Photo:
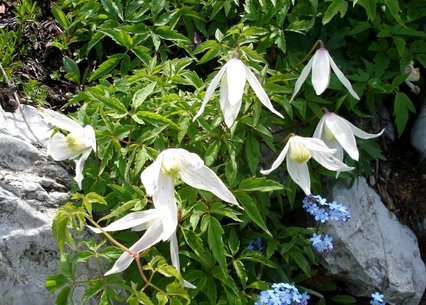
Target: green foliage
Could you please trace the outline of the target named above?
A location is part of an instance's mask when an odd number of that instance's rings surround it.
[[[302,195],[282,167],[267,177],[260,174],[260,169],[268,167],[284,146],[289,133],[311,136],[323,107],[351,119],[362,118],[368,122],[381,106],[392,110],[400,137],[417,105],[411,101],[414,96],[405,85],[405,68],[411,60],[426,67],[425,6],[422,0],[400,2],[396,0],[310,1],[268,0],[148,1],[138,0],[62,0],[51,4],[51,11],[62,31],[51,44],[62,52],[64,77],[79,90],[64,107],[77,104],[78,110],[72,116],[83,125],[90,124],[96,131],[97,149],[85,163],[82,191],[73,190],[71,200],[59,209],[51,230],[61,252],[60,273],[46,279],[47,291],[57,293],[56,304],[73,304],[75,287],[84,286],[83,298],[75,303],[83,304],[94,298],[101,304],[111,304],[115,301],[130,304],[253,304],[260,290],[266,290],[271,282],[289,282],[309,290],[319,304],[327,303],[319,288],[306,281],[316,275],[316,260],[308,239],[313,230],[301,227],[294,216],[300,208]],[[124,252],[101,235],[95,237],[84,232],[86,224],[103,226],[131,212],[152,208],[152,201],[141,184],[140,174],[165,148],[184,148],[199,155],[235,195],[243,209],[232,207],[207,192],[194,189],[176,180],[175,191],[180,216],[177,234],[180,251],[181,273],[172,267],[167,242],[161,242],[141,253],[141,268],[134,263],[121,275],[104,276],[105,271]],[[252,89],[247,86],[237,119],[231,128],[225,127],[219,105],[219,93],[215,93],[208,103],[202,116],[192,122],[201,105],[207,87],[219,68],[236,54],[255,73],[277,110],[286,117],[282,120],[263,107]],[[301,68],[300,63],[319,37],[337,64],[349,78],[362,101],[355,101],[333,75],[325,94],[317,97],[308,79],[292,104],[288,103]],[[357,164],[347,156],[346,163],[357,167],[357,172],[370,174],[370,160],[383,158],[377,142],[360,140],[361,160]],[[20,33],[0,30],[1,64],[10,66]],[[312,190],[321,194],[321,177],[336,175],[310,162]],[[128,248],[144,233],[125,230],[112,233],[110,237]],[[83,281],[78,278],[77,265],[95,261],[100,269]],[[22,18],[35,18],[37,6],[27,4],[17,7]],[[352,304],[354,298],[344,295],[334,295],[327,304]],[[42,100],[37,84],[29,82],[26,89],[27,95]],[[264,239],[264,248],[260,251],[247,249],[247,244],[258,238]],[[196,285],[196,289],[183,289],[183,278]]]

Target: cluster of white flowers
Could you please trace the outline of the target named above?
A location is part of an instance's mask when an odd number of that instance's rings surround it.
[[[141,179],[148,196],[152,196],[154,208],[148,210],[131,213],[105,227],[104,231],[116,231],[130,228],[135,231],[146,230],[145,234],[129,249],[138,254],[161,241],[170,240],[171,261],[176,270],[180,269],[176,231],[178,223],[178,210],[174,194],[174,179],[179,178],[194,188],[209,191],[224,201],[238,206],[237,200],[213,171],[207,167],[199,156],[183,149],[171,148],[160,153],[155,161],[142,172]],[[310,177],[307,162],[312,158],[326,168],[337,173],[354,169],[343,163],[343,149],[347,152],[352,159],[358,160],[359,154],[354,136],[367,139],[379,136],[383,131],[377,134],[369,134],[359,129],[346,120],[336,114],[327,111],[320,120],[312,137],[291,136],[280,154],[269,170],[262,170],[261,174],[268,174],[279,166],[286,159],[287,170],[290,176],[308,196],[311,192]],[[279,117],[284,118],[273,106],[265,91],[252,71],[235,56],[221,68],[208,87],[201,108],[195,116],[194,120],[200,116],[220,82],[220,104],[225,123],[229,128],[233,125],[241,106],[246,79],[263,105]],[[52,110],[40,109],[41,115],[48,121],[59,128],[68,131],[67,136],[57,131],[48,143],[48,153],[56,160],[80,157],[76,163],[76,181],[81,189],[83,165],[92,150],[96,151],[95,132],[90,125],[83,127],[76,122]],[[312,83],[317,94],[321,94],[328,87],[331,67],[339,79],[354,98],[359,99],[348,80],[339,69],[325,48],[321,46],[303,70],[296,83],[291,101],[295,97],[312,69]],[[134,259],[131,254],[124,252],[106,275],[120,272],[126,269]],[[185,281],[186,288],[195,286]],[[99,229],[90,227],[94,232],[101,233]]]

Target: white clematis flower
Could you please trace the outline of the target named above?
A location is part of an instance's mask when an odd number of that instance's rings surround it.
[[[269,170],[261,170],[261,173],[266,175],[277,168],[284,160],[286,156],[287,170],[290,176],[297,185],[302,188],[306,195],[311,194],[310,187],[310,177],[307,163],[312,156],[318,163],[330,170],[339,172],[352,170],[354,168],[348,166],[333,156],[333,153],[337,150],[328,148],[322,140],[314,138],[303,137],[294,135],[291,136],[286,145],[278,157],[274,162]]]
[[[38,108],[39,112],[44,119],[53,125],[68,132],[66,136],[59,132],[56,133],[49,139],[47,149],[48,154],[51,155],[54,160],[59,161],[77,158],[81,153],[81,157],[77,160],[75,160],[76,166],[75,170],[76,174],[75,180],[81,190],[81,184],[83,177],[82,173],[85,160],[88,158],[92,150],[96,151],[96,139],[94,129],[89,125],[83,126],[64,115],[49,109]]]
[[[326,111],[326,112],[322,117],[316,127],[313,137],[323,140],[328,147],[336,149],[334,155],[338,160],[343,161],[343,150],[345,150],[353,160],[358,161],[359,157],[359,152],[356,143],[355,136],[364,139],[374,138],[380,136],[384,131],[384,129],[377,134],[373,134],[367,133],[358,128],[348,121],[334,113]]]
[[[205,166],[203,161],[198,155],[189,152],[183,149],[167,149],[159,154],[156,160],[141,173],[141,180],[145,187],[148,196],[152,196],[155,209],[131,213],[104,228],[105,231],[113,231],[122,230],[130,228],[135,231],[146,230],[145,234],[136,243],[129,248],[138,254],[159,242],[160,240],[165,241],[170,239],[170,246],[172,265],[180,272],[180,266],[178,244],[176,236],[176,230],[178,223],[178,211],[174,194],[174,179],[178,177],[191,186],[198,189],[206,190],[211,192],[221,199],[227,202],[238,205],[236,198],[226,187],[216,174],[212,170]],[[124,252],[115,263],[113,267],[105,275],[113,274],[123,271],[130,265],[134,258],[129,253]],[[189,288],[196,288],[186,280],[184,285]],[[89,227],[97,233],[102,232],[95,228]]]
[[[299,91],[302,85],[306,79],[309,74],[310,70],[312,70],[312,83],[316,93],[318,95],[322,94],[328,86],[330,81],[330,66],[342,84],[347,88],[349,92],[354,98],[358,100],[360,99],[356,92],[353,89],[349,81],[335,63],[332,58],[329,54],[328,50],[323,47],[320,47],[308,63],[304,68],[296,82],[293,95],[290,102],[291,102]]]
[[[244,88],[247,80],[261,102],[264,105],[273,113],[282,118],[284,117],[279,112],[275,110],[271,102],[262,86],[254,74],[242,61],[237,58],[233,58],[226,63],[219,71],[213,79],[207,89],[201,108],[195,116],[193,120],[194,121],[202,114],[207,103],[220,82],[220,104],[226,125],[230,128],[233,124],[238,114],[241,107]]]

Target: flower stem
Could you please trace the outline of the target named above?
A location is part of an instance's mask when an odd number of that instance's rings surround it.
[[[288,71],[289,73],[293,71],[308,58],[313,51],[314,51],[318,44],[320,44],[320,47],[323,48],[324,48],[324,45],[322,41],[321,40],[317,40],[313,46],[305,56],[294,66]]]

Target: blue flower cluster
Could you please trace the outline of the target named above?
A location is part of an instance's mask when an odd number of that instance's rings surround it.
[[[351,213],[348,211],[347,207],[341,204],[336,203],[335,201],[328,203],[326,199],[318,195],[310,194],[304,198],[303,203],[303,208],[310,214],[314,217],[317,222],[323,223],[330,220],[334,221],[338,221],[345,222],[351,217]],[[310,239],[312,245],[318,252],[323,253],[328,253],[332,251],[333,247],[333,238],[327,234],[323,238],[321,234],[316,234],[314,233]]]
[[[262,291],[258,297],[258,301],[253,305],[307,305],[310,298],[307,292],[300,294],[297,288],[293,285],[285,283],[275,283],[271,285],[273,289],[265,290],[267,291]]]
[[[380,292],[376,292],[371,295],[373,299],[370,302],[371,305],[384,305],[386,304],[384,300],[384,295],[379,293]]]
[[[260,237],[254,241],[250,241],[248,245],[247,244],[247,249],[259,251],[263,250],[263,239]]]
[[[318,252],[323,253],[323,252],[327,253],[331,252],[333,248],[333,243],[332,245],[333,239],[334,238],[326,234],[323,239],[322,238],[322,234],[318,235],[314,233],[310,239],[312,245]]]

